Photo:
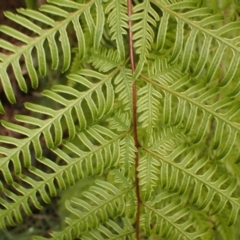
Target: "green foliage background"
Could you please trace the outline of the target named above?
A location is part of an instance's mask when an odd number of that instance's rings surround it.
[[[133,1],[133,15],[129,18],[127,14],[127,0],[96,0],[86,1],[50,0],[38,9],[35,1],[25,1],[29,9],[18,9],[16,14],[5,12],[6,17],[27,29],[27,34],[10,27],[0,26],[0,32],[17,40],[16,45],[0,38],[0,81],[6,98],[12,105],[19,101],[12,85],[15,80],[21,91],[34,94],[34,103],[23,103],[29,114],[16,115],[17,124],[2,120],[2,126],[12,133],[8,136],[0,136],[0,225],[4,239],[101,239],[136,239],[137,227],[140,223],[140,239],[239,239],[239,182],[240,178],[239,159],[239,106],[239,92],[240,24],[239,19],[240,3],[236,1],[219,1],[157,0]],[[135,80],[137,85],[138,134],[140,147],[136,146],[133,136],[133,118],[132,85]],[[134,73],[130,61],[128,35],[129,21],[133,22],[134,53],[137,61]],[[141,200],[136,195],[136,166],[138,171]],[[3,117],[5,112],[4,102],[1,95],[0,111]],[[137,202],[141,204],[140,219],[136,213]],[[139,165],[136,165],[136,151],[139,156]],[[43,88],[41,96],[37,92]],[[22,74],[25,68],[28,75]]]

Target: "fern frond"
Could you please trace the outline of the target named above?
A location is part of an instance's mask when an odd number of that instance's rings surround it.
[[[208,68],[206,79],[208,83],[216,76],[216,72],[222,60],[223,60],[224,52],[229,51],[232,55],[230,64],[229,64],[227,73],[219,86],[224,87],[232,80],[235,75],[237,67],[239,64],[240,49],[236,46],[239,44],[239,39],[231,36],[232,35],[228,33],[240,28],[238,22],[233,22],[217,28],[211,29],[212,25],[216,26],[222,19],[220,15],[213,16],[211,10],[207,8],[196,8],[195,2],[192,2],[166,3],[153,0],[152,2],[163,11],[163,16],[159,25],[159,29],[157,43],[158,48],[162,49],[167,36],[166,33],[169,22],[169,18],[171,17],[175,19],[177,23],[174,48],[171,51],[171,58],[168,60],[172,63],[178,59],[183,50],[181,58],[182,68],[183,72],[187,71],[190,67],[191,60],[194,58],[194,51],[197,39],[203,37],[204,41],[201,45],[200,54],[196,66],[194,66],[194,71],[193,76],[196,77],[203,73],[203,69],[206,64],[209,57],[209,52],[213,53],[211,65]],[[186,25],[190,26],[191,30],[184,40],[184,26]],[[181,12],[182,8],[191,10],[185,12]],[[224,37],[227,32],[230,37]],[[214,52],[211,50],[214,49]]]
[[[99,50],[97,51],[99,52],[92,52],[89,62],[98,70],[101,72],[107,72],[119,66],[120,62],[120,56],[118,52],[112,49],[107,49],[103,48]]]
[[[142,217],[141,221],[145,228],[145,233],[147,237],[152,233],[159,237],[163,237],[167,239],[190,239],[188,240],[197,239],[206,233],[203,229],[197,230],[195,224],[191,218],[189,210],[181,207],[181,203],[179,200],[169,201],[174,194],[167,192],[163,192],[156,196],[154,200],[144,203],[145,213]],[[149,223],[154,222],[154,224],[152,227]]]
[[[106,120],[110,123],[109,124],[110,129],[115,130],[119,132],[126,131],[129,129],[130,129],[131,121],[130,117],[128,112],[122,113],[122,111],[121,111],[114,112],[114,115]]]
[[[80,16],[84,15],[90,32],[92,32],[93,44],[96,49],[99,45],[103,31],[104,19],[102,7],[98,0],[96,1],[91,1],[86,4],[81,4],[70,1],[48,1],[55,5],[48,4],[41,6],[40,12],[29,9],[19,9],[18,12],[20,15],[7,12],[5,15],[10,19],[20,25],[28,29],[38,36],[34,37],[30,37],[12,28],[5,26],[0,26],[0,32],[12,37],[22,42],[19,47],[12,45],[5,40],[1,40],[1,47],[12,54],[1,54],[0,71],[0,77],[3,88],[8,100],[12,103],[16,102],[14,93],[7,72],[9,65],[11,65],[13,69],[15,77],[21,90],[27,92],[26,82],[22,75],[19,60],[22,55],[25,61],[26,66],[33,88],[38,87],[38,78],[34,62],[33,51],[36,50],[37,54],[39,72],[41,76],[45,76],[47,67],[44,43],[48,40],[52,61],[52,68],[55,69],[59,66],[59,58],[58,43],[56,39],[56,34],[60,34],[58,40],[61,45],[63,53],[63,64],[62,71],[65,71],[69,68],[71,60],[71,51],[69,39],[67,32],[68,25],[72,22],[74,27],[79,46],[80,53],[84,54],[86,51],[85,37],[79,20]],[[97,19],[95,25],[89,11],[89,9],[95,4],[98,19]],[[31,21],[35,19],[49,28],[41,28]],[[54,14],[62,20],[60,21],[55,21],[46,15],[48,14]],[[64,8],[74,10],[71,12],[64,11]]]
[[[240,26],[238,21],[227,21],[232,17],[238,18],[239,10],[235,9],[231,16],[225,14],[213,14],[206,1],[180,0],[154,0],[136,1],[114,0],[110,1],[94,0],[49,0],[38,11],[19,9],[17,14],[5,13],[8,19],[28,30],[28,35],[8,26],[0,26],[0,32],[14,39],[15,45],[0,38],[0,84],[8,100],[13,104],[16,99],[9,73],[11,69],[19,87],[24,92],[29,91],[20,66],[24,60],[32,87],[36,88],[39,82],[38,75],[46,76],[50,58],[53,70],[61,67],[64,72],[72,66],[68,78],[70,85],[53,82],[53,87],[42,92],[41,103],[24,103],[29,115],[16,115],[17,124],[2,120],[2,125],[10,132],[9,136],[0,136],[0,216],[0,227],[5,228],[22,222],[25,215],[31,215],[35,208],[40,209],[62,190],[74,185],[74,191],[78,192],[74,198],[69,199],[69,192],[65,194],[66,207],[69,212],[64,229],[49,233],[51,239],[155,239],[212,239],[217,234],[234,238],[234,227],[225,228],[238,221],[240,205],[239,190],[239,167],[233,164],[239,163],[240,103],[239,63],[240,57]],[[86,192],[79,188],[83,184],[85,189],[97,179],[96,183]],[[215,5],[220,4],[222,9],[224,0],[213,0]],[[126,55],[133,50],[134,59],[129,60]],[[5,111],[0,100],[0,113]],[[133,14],[128,16],[131,12],[130,1],[133,7]],[[127,44],[127,29],[130,38]],[[77,55],[72,61],[72,52]],[[34,237],[40,240],[44,237]]]
[[[159,113],[160,105],[160,100],[162,97],[161,93],[155,89],[155,87],[151,84],[147,83],[144,87],[140,88],[138,92],[139,98],[138,103],[139,107],[138,108],[138,113],[140,113],[139,120],[141,124],[141,128],[145,128],[148,136],[151,137],[152,135],[153,130],[156,126],[158,121],[160,112]],[[149,140],[147,138],[146,142]]]
[[[120,156],[118,169],[120,169],[121,173],[129,180],[132,175],[132,173],[134,169],[134,164],[135,152],[137,151],[135,147],[133,138],[131,134],[127,134],[124,138],[121,139],[120,144]],[[130,117],[128,112],[122,113],[122,111],[118,111],[117,113],[116,111],[112,117],[108,119],[110,129],[115,130],[119,132],[123,132],[130,131],[131,121]]]
[[[40,137],[43,135],[48,148],[53,148],[63,142],[63,127],[61,123],[64,118],[67,127],[69,139],[74,139],[76,132],[76,124],[79,124],[80,129],[85,129],[90,119],[86,119],[87,111],[90,111],[92,118],[92,122],[94,122],[105,114],[109,113],[112,109],[114,100],[114,95],[112,86],[110,82],[114,75],[119,70],[114,70],[107,76],[91,70],[82,70],[77,74],[73,74],[69,75],[69,79],[79,84],[82,89],[87,91],[79,91],[74,88],[60,85],[55,85],[52,91],[47,90],[43,92],[43,95],[64,107],[54,110],[48,107],[30,103],[26,103],[25,107],[35,113],[39,113],[48,117],[48,118],[44,120],[33,117],[21,115],[17,115],[16,119],[31,126],[27,128],[19,125],[2,121],[2,125],[9,130],[20,133],[25,137],[21,141],[17,141],[14,138],[6,136],[0,136],[0,142],[13,146],[13,148],[1,147],[0,151],[4,156],[0,164],[3,175],[5,179],[9,184],[13,181],[8,166],[10,161],[12,161],[14,166],[15,172],[17,174],[21,173],[20,152],[23,156],[24,167],[31,167],[31,162],[30,145],[32,144],[36,155],[39,159],[42,155],[42,147],[40,141]],[[51,134],[51,131],[54,131],[54,138]],[[83,111],[83,104],[85,107],[85,111]],[[95,83],[92,82],[94,79]]]
[[[131,78],[132,74],[130,69],[122,68],[121,68],[118,75],[117,74],[114,80],[114,84],[116,85],[115,91],[116,93],[116,97],[120,104],[124,109],[126,111],[130,109],[131,109],[132,103],[131,105],[131,100],[130,98],[132,90],[131,87]]]
[[[127,219],[123,219],[123,223],[118,223],[118,224],[115,222],[111,220],[107,221],[105,224],[106,226],[101,225],[97,228],[91,231],[87,234],[82,237],[83,240],[89,240],[94,239],[99,240],[109,239],[113,240],[116,239],[122,240],[126,239],[126,236],[129,239],[134,239],[134,231],[135,231],[128,220]],[[123,227],[118,226],[121,224],[122,225],[123,224]]]
[[[112,170],[111,171],[109,175],[109,177],[113,177],[114,178],[114,182],[117,184],[121,184],[120,185],[125,187],[128,188],[132,186],[132,184],[131,180],[125,177],[123,172],[117,168]],[[134,199],[133,203],[135,201],[135,197]]]
[[[120,188],[131,188],[132,186],[132,181],[130,173],[127,175],[125,171],[123,171],[120,169],[117,168],[112,170],[111,171],[109,176],[113,176],[113,180],[119,187]],[[134,192],[135,191],[129,191],[125,199],[125,209],[124,216],[128,219],[132,221],[134,219],[136,211],[136,198]],[[128,165],[127,166],[128,168]]]
[[[95,28],[93,42],[94,49],[97,50],[99,48],[103,33],[104,30],[105,18],[104,10],[102,5],[102,1],[100,0],[96,0],[95,3],[96,9],[96,13]]]
[[[133,139],[131,135],[126,135],[121,141],[120,143],[121,149],[119,162],[120,168],[124,175],[125,176],[129,179],[134,168],[134,159],[136,150],[135,148]]]
[[[42,203],[39,203],[42,201],[46,203],[51,203],[50,196],[54,197],[57,193],[56,191],[56,187],[53,182],[53,176],[43,172],[35,168],[32,168],[32,171],[43,179],[43,181],[36,181],[31,178],[27,176],[22,176],[24,175],[19,176],[19,180],[23,181],[26,184],[30,186],[30,189],[28,186],[27,188],[15,182],[11,185],[15,190],[15,192],[11,191],[7,189],[4,189],[3,194],[0,199],[1,205],[5,208],[0,210],[0,225],[3,230],[8,226],[14,226],[18,224],[23,221],[23,212],[29,215],[32,214],[32,210],[33,206],[39,209],[43,209]]]
[[[154,27],[156,27],[156,22],[159,18],[158,14],[156,12],[151,5],[151,4],[150,0],[146,0],[140,4],[137,4],[133,9],[133,14],[131,17],[132,22],[136,21],[131,30],[133,32],[134,48],[137,50],[135,51],[139,56],[139,58],[134,75],[134,79],[137,78],[143,69],[145,63],[146,63],[149,52],[151,50],[151,46],[154,40]]]
[[[127,20],[128,22],[127,12],[126,1],[122,0],[115,0],[109,2],[105,10],[105,13],[108,14],[107,21],[109,28],[109,32],[111,35],[111,40],[117,41],[116,42],[116,43],[119,55],[121,60],[125,60],[125,52],[124,35],[128,33],[127,32],[126,30],[128,27]]]
[[[37,196],[40,195],[41,200],[46,203],[50,203],[50,197],[56,196],[57,192],[57,189],[66,189],[67,186],[75,184],[76,180],[81,179],[86,175],[102,175],[103,170],[119,164],[120,152],[119,147],[119,140],[127,134],[127,132],[119,136],[106,128],[95,124],[94,126],[78,133],[77,137],[82,143],[80,148],[80,141],[77,145],[72,142],[68,142],[62,146],[64,151],[59,148],[55,148],[52,152],[56,154],[59,158],[65,162],[65,165],[61,166],[55,163],[52,160],[42,157],[36,160],[51,170],[52,173],[46,173],[32,166],[29,170],[33,176],[42,179],[37,181],[32,177],[20,174],[18,178],[31,187],[24,187],[15,182],[12,185],[17,192],[17,194],[2,187],[4,194],[12,201],[6,201],[2,196],[0,199],[1,204],[3,205],[5,209],[0,211],[0,224],[4,229],[7,224],[14,225],[22,221],[22,213],[21,209],[23,208],[25,213],[31,214],[32,212],[29,206],[29,200],[37,208],[41,209],[42,207]],[[57,185],[53,183],[57,181]]]
[[[141,156],[139,165],[138,169],[139,175],[138,173],[139,181],[140,181],[139,184],[141,187],[141,191],[144,193],[141,199],[144,199],[142,200],[146,201],[152,198],[152,194],[157,185],[158,179],[159,181],[160,167],[160,162],[152,155],[147,153],[143,153],[143,156]]]
[[[170,65],[165,57],[156,57],[152,63],[152,61],[148,64],[147,68],[148,67],[147,71],[149,78],[154,79],[161,84],[166,85],[170,85],[176,82],[176,79],[180,80],[178,81],[182,84],[179,87],[185,84],[187,84],[190,79],[190,77],[188,75],[181,72],[181,69],[179,64],[174,65]],[[182,82],[180,82],[180,81],[181,78]]]
[[[84,193],[85,200],[74,198],[69,201],[67,201],[66,205],[67,209],[73,213],[77,217],[74,219],[66,219],[68,226],[61,232],[53,232],[50,239],[72,239],[83,236],[87,229],[99,228],[97,232],[96,230],[92,231],[99,233],[98,231],[103,231],[107,234],[109,234],[104,227],[99,224],[105,222],[109,222],[111,217],[122,216],[125,206],[124,196],[132,189],[128,189],[120,190],[113,185],[109,183],[101,181],[96,181],[96,186],[92,186],[89,192]],[[128,231],[132,232],[132,228],[128,225]],[[110,224],[114,229],[117,225]],[[44,239],[36,237],[35,239]]]
[[[154,144],[153,142],[151,145],[151,149],[159,151],[160,149],[160,153],[163,151],[165,153],[169,152],[183,142],[187,141],[186,140],[186,135],[185,135],[180,127],[167,127],[167,129],[164,125],[164,127],[158,127],[153,133]]]
[[[184,122],[185,128],[185,133],[194,132],[195,138],[194,142],[197,143],[206,135],[207,127],[213,117],[216,121],[216,127],[213,148],[216,149],[220,146],[216,139],[220,139],[223,133],[227,135],[227,141],[224,142],[224,149],[219,149],[218,158],[221,159],[225,157],[231,150],[235,141],[237,134],[240,130],[238,124],[230,120],[239,112],[239,104],[232,98],[226,97],[216,103],[215,100],[219,93],[217,88],[212,88],[206,91],[204,84],[197,84],[190,88],[186,91],[182,83],[187,79],[184,77],[173,83],[170,87],[159,84],[147,78],[145,78],[148,82],[153,84],[163,91],[166,97],[164,99],[164,115],[165,123],[170,123],[175,125],[179,125]],[[174,110],[170,109],[172,104],[172,100],[177,108],[174,112],[174,115],[170,113]],[[196,129],[196,123],[199,119],[199,114],[203,115],[201,121]],[[226,107],[228,107],[228,112],[224,111]],[[173,73],[170,77],[174,77]],[[223,113],[218,112],[222,110]],[[183,93],[181,90],[183,88]]]
[[[232,195],[235,190],[237,186],[237,182],[233,180],[229,186],[225,189],[222,188],[223,184],[229,181],[228,176],[224,175],[217,180],[218,181],[211,180],[212,176],[216,173],[216,165],[214,164],[203,174],[198,173],[207,163],[206,158],[203,158],[194,163],[195,154],[191,152],[189,153],[178,163],[175,162],[179,155],[184,152],[189,152],[185,146],[180,145],[167,156],[164,156],[164,152],[162,150],[163,155],[154,152],[149,149],[144,149],[149,153],[153,155],[161,164],[161,168],[160,179],[163,186],[167,186],[170,190],[177,189],[180,194],[184,193],[189,186],[191,180],[194,181],[194,191],[192,195],[192,202],[197,205],[200,209],[205,209],[213,201],[214,197],[219,197],[218,204],[215,209],[212,210],[212,213],[215,214],[221,212],[228,202],[231,207],[231,213],[229,217],[229,226],[235,222],[238,212],[240,208],[240,199],[232,197]],[[204,187],[208,188],[204,199],[201,199],[202,193]],[[181,182],[180,187],[178,184],[179,180]],[[189,165],[193,165],[188,168]]]

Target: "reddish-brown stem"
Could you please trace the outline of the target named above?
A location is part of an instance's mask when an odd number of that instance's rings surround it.
[[[137,205],[136,220],[135,224],[136,238],[138,240],[140,240],[140,204],[141,206],[140,191],[139,185],[138,170],[139,160],[138,151],[136,151],[135,156],[135,179],[136,189]],[[132,122],[134,139],[136,149],[140,148],[139,147],[138,135],[137,130],[137,93],[136,80],[135,80],[132,85],[132,104],[133,124]],[[129,29],[128,33],[129,37],[129,52],[131,65],[132,73],[134,73],[135,69],[135,65],[134,50],[133,43],[132,26],[132,22],[133,21],[129,20],[128,25],[129,25]],[[128,10],[128,16],[131,17],[132,13],[132,1],[128,0],[128,6],[127,4]]]

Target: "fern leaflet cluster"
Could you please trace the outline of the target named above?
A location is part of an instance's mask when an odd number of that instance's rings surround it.
[[[96,178],[95,184],[86,191],[79,190],[79,196],[67,199],[66,206],[69,214],[63,229],[51,232],[48,239],[141,239],[190,239],[213,239],[217,233],[224,239],[235,235],[234,223],[238,222],[240,205],[239,190],[240,171],[239,166],[239,92],[240,26],[239,21],[226,21],[226,16],[212,11],[206,2],[186,0],[105,1],[99,0],[83,1],[49,0],[37,10],[18,9],[16,14],[5,12],[6,17],[27,29],[28,35],[10,27],[0,25],[0,32],[18,41],[17,46],[0,38],[0,79],[3,90],[9,102],[13,104],[17,101],[9,73],[11,67],[20,90],[28,93],[27,82],[22,73],[20,61],[24,60],[32,88],[37,88],[41,77],[59,69],[66,73],[67,83],[53,82],[52,88],[42,91],[43,103],[24,103],[25,108],[30,112],[29,116],[20,114],[15,116],[17,124],[2,120],[1,125],[18,136],[0,136],[0,170],[1,174],[0,197],[0,225],[2,229],[19,224],[23,221],[25,214],[31,215],[35,208],[42,209],[54,197],[60,195],[69,188],[89,177]],[[136,66],[132,66],[130,50],[134,50]],[[134,126],[137,126],[138,144],[134,136]],[[4,105],[0,100],[0,113],[5,113]],[[129,17],[129,3],[134,8]],[[138,96],[136,101],[131,97],[135,92]],[[231,5],[225,7],[230,9],[235,4],[233,0]],[[35,235],[34,239],[47,239]],[[141,195],[135,193],[138,186]],[[132,116],[136,109],[137,119]]]

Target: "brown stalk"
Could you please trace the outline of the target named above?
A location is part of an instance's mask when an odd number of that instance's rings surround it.
[[[141,203],[140,194],[139,181],[138,174],[139,158],[138,151],[136,151],[135,156],[135,177],[136,191],[137,205],[136,220],[135,224],[136,240],[140,240],[140,209]],[[136,80],[135,80],[132,85],[132,105],[133,121],[132,125],[133,129],[134,140],[136,149],[138,149],[140,145],[138,140],[137,125],[137,93]],[[132,73],[136,72],[135,71],[136,65],[134,55],[133,39],[132,28],[132,22],[130,19],[128,23],[129,27],[128,33],[129,39],[129,51],[131,66]],[[132,1],[128,0],[127,8],[128,10],[128,16],[131,17],[132,13]]]

